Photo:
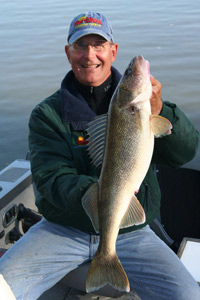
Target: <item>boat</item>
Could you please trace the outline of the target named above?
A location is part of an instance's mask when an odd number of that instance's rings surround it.
[[[198,215],[200,210],[200,189],[199,185],[200,175],[200,171],[181,168],[176,170],[162,167],[157,167],[157,174],[162,193],[161,210],[160,214],[150,226],[163,241],[177,253],[182,240],[185,236],[200,239],[200,219]],[[35,205],[35,197],[36,189],[32,179],[29,160],[17,159],[6,167],[0,173],[0,256],[28,231],[30,227],[40,220],[42,216],[39,214]],[[109,286],[100,289],[97,294],[87,294],[85,290],[85,282],[87,273],[89,266],[88,262],[77,269],[71,272],[52,288],[40,296],[39,300],[70,300],[75,299],[86,300],[97,299],[101,300],[119,298],[122,300],[128,299],[139,300],[138,295],[133,291],[126,295]],[[191,226],[187,227],[183,221],[186,214]],[[188,217],[188,210],[193,212],[191,218]],[[192,196],[193,201],[188,201],[188,195]],[[176,199],[178,206],[173,204]],[[179,217],[177,222],[177,213]],[[1,300],[7,300],[5,297]],[[187,208],[185,211],[185,204]]]

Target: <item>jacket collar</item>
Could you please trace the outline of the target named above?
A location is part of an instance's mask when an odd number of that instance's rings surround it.
[[[63,122],[71,123],[74,130],[85,130],[88,122],[92,120],[97,114],[90,108],[88,104],[83,97],[75,87],[74,72],[70,71],[63,80],[61,84],[61,96],[62,112],[62,116]],[[121,75],[115,67],[111,67],[112,77],[112,95],[121,77]]]

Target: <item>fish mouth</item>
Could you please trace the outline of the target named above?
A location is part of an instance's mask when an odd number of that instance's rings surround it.
[[[145,58],[141,55],[138,56],[133,58],[126,70],[124,75],[128,77],[131,76],[137,77],[140,74],[148,74],[149,79],[150,77],[150,64],[148,60],[144,59]]]
[[[134,104],[143,102],[147,101],[148,98],[148,101],[151,95],[152,91],[152,90],[150,78],[150,66],[149,61],[145,59],[142,55],[133,58],[126,70],[122,79],[121,88],[127,90],[131,93],[132,93],[132,99],[131,103]]]
[[[141,55],[140,55],[136,58],[138,63],[141,68],[143,68],[148,71],[149,77],[150,75],[150,64],[148,60],[144,59],[145,58]]]
[[[150,64],[148,60],[144,59],[145,58],[141,55],[138,55],[140,56],[134,58],[132,63],[132,67],[135,71],[135,75],[141,74],[141,75],[143,78],[143,83],[150,80]]]

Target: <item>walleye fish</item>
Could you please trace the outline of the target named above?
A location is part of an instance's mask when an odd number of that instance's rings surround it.
[[[154,145],[154,136],[159,137],[171,133],[172,124],[163,117],[151,115],[150,99],[152,92],[152,86],[150,80],[150,71],[149,62],[141,56],[137,56],[131,61],[120,81],[111,100],[108,112],[108,114],[96,117],[89,125],[88,129],[89,141],[88,151],[94,165],[98,166],[102,164],[101,173],[98,181],[91,186],[82,198],[82,204],[91,221],[96,232],[100,232],[100,242],[89,269],[86,282],[86,291],[91,292],[100,288],[108,284],[121,291],[130,292],[129,281],[126,274],[116,253],[116,240],[118,235],[119,229],[131,226],[145,223],[145,213],[140,203],[135,196],[148,170],[152,157]]]

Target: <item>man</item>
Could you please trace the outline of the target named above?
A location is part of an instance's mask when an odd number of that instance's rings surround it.
[[[0,265],[0,271],[11,287],[17,300],[35,300],[46,290],[52,286],[68,273],[86,261],[91,260],[98,246],[99,238],[81,204],[81,199],[91,184],[98,180],[100,170],[93,167],[90,162],[86,148],[86,124],[96,116],[107,112],[111,97],[122,75],[112,65],[116,58],[118,46],[114,41],[112,29],[107,19],[101,13],[89,12],[78,16],[72,22],[69,30],[68,43],[65,50],[72,69],[66,76],[61,85],[61,89],[39,104],[33,111],[30,118],[30,142],[31,164],[33,176],[38,191],[36,203],[40,212],[44,217],[41,221],[31,228],[4,256]],[[138,198],[145,210],[147,222],[141,226],[133,226],[120,231],[117,242],[117,253],[128,276],[131,286],[141,298],[147,300],[154,299],[195,300],[200,299],[199,287],[175,255],[151,230],[148,225],[158,215],[160,200],[160,192],[155,174],[155,163],[178,167],[194,157],[198,143],[198,134],[191,123],[175,104],[161,101],[161,85],[155,78],[151,77],[153,91],[151,99],[151,105],[152,113],[166,117],[173,124],[173,131],[171,135],[156,141],[155,148],[151,165],[138,194]]]

